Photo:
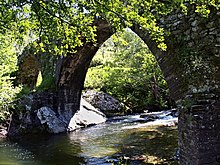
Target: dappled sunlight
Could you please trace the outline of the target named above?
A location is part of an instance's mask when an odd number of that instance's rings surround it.
[[[173,157],[175,153],[175,149],[177,148],[177,131],[176,127],[153,126],[152,126],[148,127],[130,130],[130,132],[123,142],[124,145],[121,150],[128,157],[132,160],[141,160],[147,163],[151,163],[156,164],[160,163],[165,164],[168,160],[168,162],[172,163],[172,161],[170,162],[171,157]],[[173,164],[177,163],[178,162],[173,162]]]

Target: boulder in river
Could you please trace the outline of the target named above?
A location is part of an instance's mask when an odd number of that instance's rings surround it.
[[[107,94],[102,92],[98,92],[91,90],[87,90],[82,96],[84,99],[96,108],[100,110],[102,112],[107,115],[110,115],[116,113],[122,112],[122,111],[124,108],[123,104],[118,101],[118,100],[111,96]]]
[[[91,125],[98,124],[105,122],[106,120],[105,114],[104,114],[90,104],[82,98],[81,97],[80,110],[75,113],[75,114],[71,119],[68,127],[68,131],[73,131],[77,129],[82,127],[86,127]]]
[[[41,124],[43,125],[43,124],[47,126],[46,128],[49,133],[56,133],[65,132],[66,128],[66,124],[56,116],[56,114],[51,108],[47,107],[43,107],[37,110],[37,116],[40,121]]]

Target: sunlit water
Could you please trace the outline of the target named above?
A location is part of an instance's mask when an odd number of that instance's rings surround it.
[[[21,141],[16,142],[0,139],[0,165],[77,165],[81,164],[96,165],[101,164],[99,165],[121,164],[119,163],[139,165],[137,164],[177,164],[177,162],[170,159],[174,156],[177,146],[177,131],[175,126],[164,127],[163,125],[169,125],[176,121],[177,119],[163,113],[158,115],[160,115],[160,119],[152,122],[148,122],[139,115],[131,116],[115,117],[106,123],[81,130],[67,134],[61,134],[53,136],[43,135],[27,136],[23,137]]]

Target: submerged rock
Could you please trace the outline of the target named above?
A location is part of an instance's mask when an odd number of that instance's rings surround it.
[[[86,127],[91,125],[98,124],[105,122],[106,120],[105,114],[104,114],[90,104],[82,98],[81,99],[80,108],[71,119],[68,127],[68,131],[73,131],[79,128]]]
[[[122,112],[122,111],[124,107],[122,103],[121,103],[117,100],[111,96],[102,92],[98,92],[91,90],[87,90],[82,96],[84,99],[96,108],[107,115],[113,113],[117,113]]]

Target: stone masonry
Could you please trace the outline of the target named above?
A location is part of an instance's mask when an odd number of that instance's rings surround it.
[[[215,165],[220,164],[220,129],[219,125],[220,121],[220,103],[219,99],[220,93],[219,87],[220,83],[220,13],[211,7],[212,13],[207,19],[194,11],[191,7],[187,15],[180,12],[175,12],[168,16],[161,18],[159,23],[165,30],[170,31],[170,35],[166,37],[167,51],[165,52],[160,51],[147,33],[141,30],[137,25],[133,27],[133,31],[137,33],[146,43],[155,55],[167,81],[170,90],[171,96],[177,103],[179,106],[179,138],[180,160],[180,165],[201,165],[206,164]]]

